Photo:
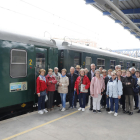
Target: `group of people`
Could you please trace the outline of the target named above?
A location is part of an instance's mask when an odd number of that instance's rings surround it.
[[[109,114],[114,114],[114,116],[117,116],[119,107],[122,106],[123,112],[126,114],[133,115],[133,110],[139,109],[137,113],[140,113],[140,72],[133,67],[128,70],[121,70],[121,65],[115,66],[115,70],[109,69],[108,71],[102,68],[96,69],[95,64],[91,64],[91,68],[90,72],[87,68],[81,69],[79,65],[76,66],[76,69],[73,67],[70,68],[70,73],[66,74],[67,73],[66,69],[62,69],[60,74],[58,71],[58,69],[56,66],[53,73],[53,69],[49,69],[47,74],[45,77],[45,70],[40,68],[39,75],[37,79],[37,86],[36,90],[38,97],[38,113],[41,114],[46,113],[49,111],[53,110],[55,105],[60,107],[61,111],[66,111],[66,101],[69,100],[69,109],[76,108],[79,100],[79,106],[78,110],[85,111],[85,107],[90,101],[90,106],[89,110],[95,113],[101,113],[101,107],[106,109]],[[45,108],[45,100],[47,100],[47,111]],[[135,102],[135,109],[134,106],[133,99]],[[62,104],[62,106],[59,105]]]

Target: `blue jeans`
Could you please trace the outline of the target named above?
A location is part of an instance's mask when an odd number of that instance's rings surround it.
[[[106,100],[107,108],[110,108],[109,103],[109,97],[106,97]]]
[[[138,98],[138,94],[134,95],[135,107],[136,109],[138,106],[139,102]]]
[[[62,103],[62,107],[65,108],[66,104],[66,95],[68,94],[60,93],[61,101]]]
[[[111,111],[114,111],[114,102],[115,104],[115,112],[117,113],[118,112],[118,108],[119,100],[118,98],[112,98],[111,96],[110,100],[111,106]]]
[[[86,99],[87,93],[79,93],[78,98],[79,96],[79,103],[81,108],[85,108]]]
[[[47,96],[41,96],[39,97],[38,98],[38,110],[46,109],[45,108],[45,97]]]

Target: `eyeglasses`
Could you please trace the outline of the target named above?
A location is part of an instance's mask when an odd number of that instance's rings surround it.
[[[112,75],[110,76],[114,76],[116,75]]]

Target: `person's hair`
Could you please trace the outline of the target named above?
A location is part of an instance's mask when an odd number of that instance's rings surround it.
[[[135,67],[131,67],[130,69],[129,67],[129,71],[135,70],[136,71]]]
[[[88,68],[85,68],[85,70],[87,70],[89,72]]]
[[[42,71],[43,71],[45,75],[46,71],[45,69],[40,69],[39,72],[40,75]]]
[[[90,66],[94,65],[95,67],[95,64],[93,62]]]
[[[70,69],[73,68],[75,71],[75,68],[71,66]]]
[[[121,65],[118,65],[119,68],[121,68]]]
[[[111,75],[114,74],[116,75],[116,73],[117,72],[113,71],[112,70]]]
[[[51,71],[53,72],[53,69],[49,68],[51,69],[48,69],[48,72]]]
[[[117,66],[118,68],[118,65],[116,65],[115,68],[115,70]]]
[[[127,70],[126,73],[129,72],[131,75],[131,71]]]
[[[137,72],[140,73],[140,71],[138,70],[136,70],[135,73]]]
[[[103,67],[99,67],[99,69],[102,68],[103,70]]]
[[[58,67],[54,67],[54,71],[56,68],[58,71]]]
[[[100,70],[98,69],[96,70],[95,71],[95,75],[97,71],[98,72],[100,73]]]
[[[82,70],[83,71],[85,76],[85,70],[84,69],[80,69],[80,75]]]
[[[65,68],[60,71],[62,72],[63,70],[66,74],[67,70]]]
[[[103,69],[102,72],[106,72],[106,69]]]
[[[121,73],[123,72],[119,69],[118,71],[117,69],[117,72],[121,72]]]
[[[121,71],[126,73],[126,70],[122,69],[124,70]]]
[[[109,69],[108,72],[112,72],[112,69]]]

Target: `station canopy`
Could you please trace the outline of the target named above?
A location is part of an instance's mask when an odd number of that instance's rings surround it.
[[[140,0],[85,0],[87,5],[88,4],[89,4],[96,8],[102,12],[103,12],[103,15],[108,16],[114,20],[116,24],[117,23],[120,24],[125,28],[123,29],[129,30],[131,34],[133,34],[136,38],[140,39]]]

